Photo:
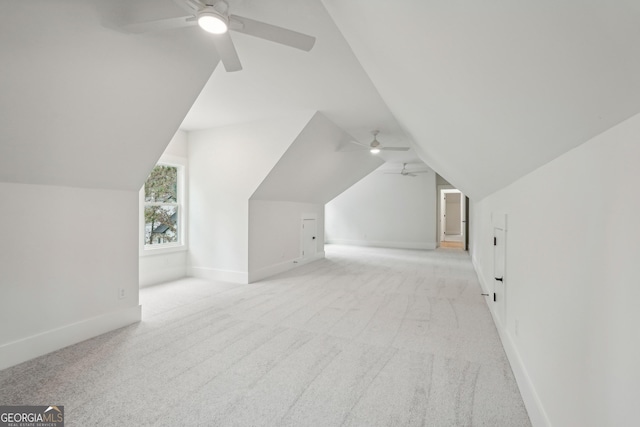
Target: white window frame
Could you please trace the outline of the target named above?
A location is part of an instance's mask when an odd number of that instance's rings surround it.
[[[187,242],[187,221],[188,215],[187,208],[188,204],[187,185],[187,162],[185,158],[169,155],[163,155],[154,167],[160,165],[176,167],[177,171],[177,184],[178,228],[178,241],[170,243],[151,245],[145,244],[145,221],[144,217],[145,205],[145,198],[144,183],[140,190],[139,195],[139,255],[144,256],[164,254],[175,252],[185,251],[188,249]]]

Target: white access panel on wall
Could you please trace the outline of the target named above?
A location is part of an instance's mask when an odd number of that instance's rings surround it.
[[[506,247],[507,215],[504,213],[497,213],[492,213],[494,257],[493,268],[494,279],[493,282],[493,290],[494,312],[500,323],[504,326],[506,323],[506,268]]]
[[[315,256],[317,252],[317,245],[316,236],[317,228],[316,219],[303,219],[302,222],[302,258],[309,258]]]

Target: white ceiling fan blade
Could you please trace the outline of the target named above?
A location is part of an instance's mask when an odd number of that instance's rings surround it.
[[[230,15],[231,22],[235,24],[234,20],[241,25],[233,25],[232,29],[239,32],[257,37],[306,51],[310,51],[314,44],[316,39],[314,37],[273,25],[234,15]]]
[[[131,33],[139,33],[154,32],[175,29],[197,25],[195,19],[192,15],[179,17],[171,18],[129,24],[123,25],[122,28]]]
[[[418,176],[411,172],[406,171],[404,172],[399,172],[385,171],[382,173],[387,174],[394,174],[398,175],[415,177]]]
[[[228,33],[213,36],[216,49],[223,64],[227,72],[239,71],[242,70],[242,66],[236,50],[232,40]]]
[[[184,10],[189,13],[194,14],[206,6],[205,4],[197,0],[174,0],[174,4],[175,3]]]
[[[407,151],[411,148],[407,147],[379,147],[380,150],[393,151]]]
[[[369,145],[360,143],[360,142],[354,140],[350,140],[349,142],[365,148],[370,149],[371,147]]]

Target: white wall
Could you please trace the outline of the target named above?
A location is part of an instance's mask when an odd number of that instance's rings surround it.
[[[0,265],[0,369],[4,368],[139,320],[140,310],[138,303],[138,191],[95,190],[24,184],[0,183],[0,198],[3,202],[0,211],[0,221],[3,225]],[[120,288],[125,290],[125,298],[119,299]]]
[[[298,113],[289,117],[229,126],[189,133],[189,193],[190,197],[189,208],[190,213],[189,230],[190,241],[188,274],[192,276],[243,283],[248,282],[248,248],[249,198],[311,118],[312,113]]]
[[[321,204],[326,203],[383,164],[384,162],[380,157],[371,155],[367,149],[350,151],[344,150],[345,146],[355,146],[350,142],[354,138],[320,113],[316,113],[311,119],[257,189],[251,198],[255,200],[271,200]]]
[[[429,172],[412,177],[395,174],[383,174],[382,169],[378,169],[326,204],[326,223],[325,238],[328,243],[350,244],[357,245],[423,249],[434,249],[436,245],[436,194],[435,173]]]
[[[493,262],[491,212],[507,213],[506,272],[506,318],[498,327],[535,426],[623,426],[640,425],[640,412],[637,401],[640,384],[640,292],[638,268],[640,253],[640,226],[637,221],[640,204],[638,195],[640,147],[640,116],[639,114],[529,174],[508,187],[472,205],[472,256],[485,290],[491,290]]]
[[[139,234],[140,238],[139,247],[139,286],[143,287],[181,278],[187,276],[187,264],[188,236],[187,229],[182,230],[184,247],[178,248],[145,250],[143,241],[144,229],[144,219],[143,215],[144,205],[144,185],[140,191]],[[181,185],[183,206],[181,218],[184,222],[185,216],[188,222],[188,137],[186,132],[179,130],[174,136],[158,162],[182,166],[185,171],[183,178],[186,182]]]
[[[187,276],[187,271],[188,255],[187,250],[179,250],[177,251],[151,254],[140,257],[139,280],[139,286],[144,287],[179,279]]]
[[[0,83],[0,157],[0,221],[3,225],[0,265],[0,369],[138,320],[138,190],[219,61],[206,35],[184,34],[139,36],[116,30],[115,14],[123,17],[134,10],[161,14],[180,10],[176,3],[152,1],[134,2],[64,0],[53,2],[3,2],[0,6],[0,52],[6,58]],[[118,300],[118,289],[123,287],[126,297]]]
[[[279,273],[324,256],[324,205],[304,203],[251,200],[249,206],[249,278],[251,282]],[[316,235],[317,253],[313,259],[302,259],[301,253],[302,233],[302,219],[316,219],[317,231]]]
[[[173,137],[165,149],[162,155],[165,155],[182,158],[186,160],[188,156],[188,133],[182,130],[178,130]],[[161,162],[162,158],[158,161]]]
[[[0,56],[13,59],[4,63],[0,87],[0,181],[6,182],[137,191],[187,113],[218,63],[218,57],[206,35],[188,31],[149,35],[128,34],[118,29],[116,19],[137,11],[140,18],[176,16],[181,10],[173,1],[91,1],[61,0],[53,2],[1,2],[0,7]]]

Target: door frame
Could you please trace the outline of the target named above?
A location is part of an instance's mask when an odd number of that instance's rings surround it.
[[[461,221],[460,228],[463,245],[466,240],[468,232],[466,228],[466,211],[467,197],[461,191],[450,185],[438,185],[438,225],[437,229],[438,235],[438,245],[441,242],[446,241],[446,209],[445,194],[458,193],[460,194],[460,215]]]
[[[469,250],[469,241],[470,225],[469,221],[470,221],[469,217],[470,211],[470,201],[468,196],[464,196],[464,215],[463,220],[464,234],[465,232],[464,239],[464,250],[467,251]]]

